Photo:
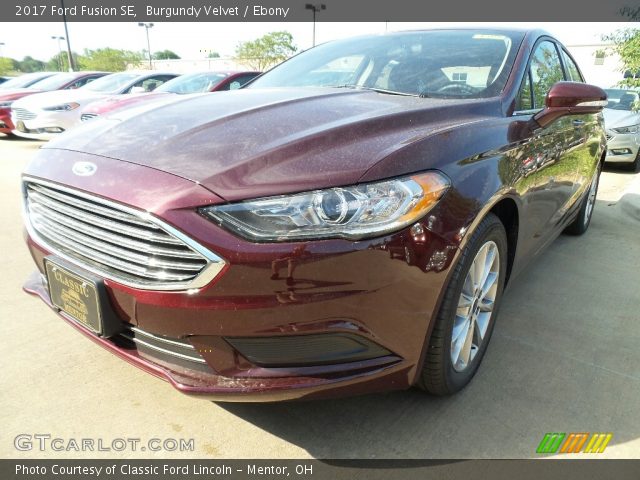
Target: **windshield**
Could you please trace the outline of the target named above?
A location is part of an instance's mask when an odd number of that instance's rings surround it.
[[[13,78],[1,84],[0,85],[0,89],[7,89],[22,88],[31,87],[36,88],[34,84],[44,78],[50,77],[55,74],[49,73],[35,73],[31,74],[25,74],[15,78]]]
[[[83,89],[97,92],[116,93],[131,82],[133,80],[140,76],[140,74],[123,72],[124,73],[117,73],[106,76],[89,83],[80,88]]]
[[[154,90],[157,92],[165,92],[181,94],[202,93],[210,91],[216,85],[227,77],[227,74],[221,73],[203,72],[180,76],[167,82]]]
[[[57,74],[44,79],[37,82],[32,85],[31,88],[47,91],[52,90],[56,90],[61,88],[68,83],[73,81],[78,78],[78,74],[68,73],[60,73],[62,74]]]
[[[618,110],[624,110],[629,111],[633,110],[635,106],[637,106],[640,99],[638,92],[632,90],[618,89],[605,89],[608,99],[607,108]]]
[[[295,87],[341,87],[368,88],[389,93],[444,98],[473,98],[494,96],[500,93],[506,83],[522,34],[489,31],[459,30],[435,30],[419,32],[407,32],[366,37],[331,42],[309,50],[276,67],[253,82],[246,88]]]

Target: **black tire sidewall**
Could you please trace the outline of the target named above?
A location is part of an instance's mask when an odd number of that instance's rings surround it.
[[[449,287],[453,289],[452,295],[448,297],[448,304],[443,306],[441,311],[444,315],[438,320],[446,322],[446,335],[444,342],[443,354],[445,355],[444,364],[444,379],[447,389],[452,393],[458,391],[468,384],[476,372],[483,358],[491,338],[502,297],[507,264],[507,241],[504,227],[497,217],[492,216],[485,218],[466,247],[462,266],[456,278],[452,278]],[[458,303],[466,276],[477,253],[484,244],[489,241],[495,242],[498,248],[500,263],[500,269],[498,289],[491,318],[487,330],[486,335],[478,352],[469,367],[460,373],[454,370],[451,360],[451,339],[453,331],[453,325]]]

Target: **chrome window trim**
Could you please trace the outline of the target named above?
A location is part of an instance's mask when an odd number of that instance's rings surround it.
[[[201,245],[197,242],[151,213],[133,208],[128,206],[52,182],[26,175],[22,177],[23,203],[23,220],[28,233],[33,240],[53,254],[87,271],[126,286],[143,290],[180,291],[204,288],[223,270],[227,262],[222,258]],[[61,191],[96,202],[100,203],[149,221],[180,241],[204,257],[207,264],[196,277],[186,282],[173,282],[135,281],[119,276],[113,272],[94,267],[83,262],[79,259],[60,251],[48,243],[40,236],[31,223],[29,216],[27,190],[27,183],[33,183]]]

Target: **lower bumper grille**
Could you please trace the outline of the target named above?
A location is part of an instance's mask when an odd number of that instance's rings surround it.
[[[136,348],[140,354],[162,360],[171,364],[176,364],[186,368],[195,369],[208,372],[211,370],[206,362],[191,344],[181,339],[176,339],[152,334],[136,327],[128,327],[115,338],[118,341],[122,342],[127,346]]]

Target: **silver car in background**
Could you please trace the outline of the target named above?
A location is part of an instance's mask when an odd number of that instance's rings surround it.
[[[630,164],[633,171],[638,171],[640,167],[640,95],[636,90],[620,89],[605,89],[608,96],[608,106],[603,110],[607,139],[607,149],[606,162],[622,162]]]

